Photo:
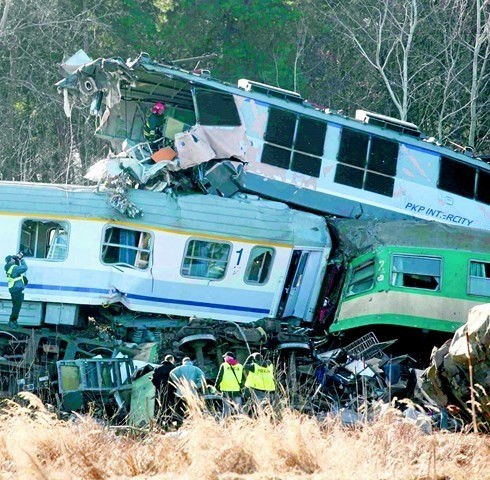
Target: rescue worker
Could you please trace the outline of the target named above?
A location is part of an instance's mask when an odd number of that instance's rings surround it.
[[[177,426],[181,425],[185,416],[188,405],[192,398],[198,397],[200,393],[204,394],[206,390],[206,380],[203,372],[199,367],[195,366],[189,357],[184,357],[181,365],[171,370],[169,375],[170,381],[175,388],[175,405],[174,410]]]
[[[220,366],[216,380],[215,385],[218,391],[222,392],[225,401],[223,403],[223,413],[228,416],[231,412],[232,408],[238,412],[240,411],[243,403],[241,394],[241,390],[243,381],[243,366],[236,358],[233,352],[229,351],[223,355],[223,362]]]
[[[151,114],[149,115],[143,128],[143,134],[145,138],[150,144],[152,151],[157,151],[159,148],[158,144],[163,135],[162,129],[165,122],[165,115],[164,117],[165,105],[161,102],[156,102],[153,106],[151,110]]]
[[[171,409],[175,401],[175,387],[170,382],[170,373],[175,367],[175,360],[173,355],[166,355],[160,366],[155,369],[151,380],[156,390],[156,418],[161,424],[166,425],[171,416]]]
[[[24,273],[29,269],[23,257],[23,253],[20,252],[16,255],[8,255],[5,259],[5,270],[7,278],[8,286],[12,301],[12,309],[8,325],[10,328],[19,327],[17,322],[24,298],[24,290],[27,280]]]
[[[273,364],[269,360],[265,360],[261,354],[257,352],[249,356],[244,365],[244,370],[247,374],[245,385],[249,391],[251,399],[254,405],[254,411],[256,412],[261,404],[262,404],[266,401],[270,401],[276,389]]]

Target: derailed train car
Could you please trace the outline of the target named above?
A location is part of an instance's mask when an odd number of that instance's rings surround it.
[[[115,192],[89,187],[0,182],[0,217],[5,234],[0,240],[0,250],[11,254],[22,250],[29,267],[29,280],[19,323],[24,326],[58,325],[85,327],[90,317],[97,319],[116,319],[130,330],[147,327],[163,328],[173,321],[187,320],[192,316],[247,324],[263,318],[282,318],[293,316],[312,321],[331,245],[325,220],[321,217],[291,209],[285,205],[245,195],[232,199],[203,195],[173,195],[133,189],[129,192],[130,201],[145,213],[137,218],[129,218],[111,207],[110,200]],[[9,296],[4,279],[0,282],[1,320],[8,321]]]
[[[397,346],[405,353],[424,347],[424,331],[441,340],[425,343],[425,352],[446,338],[466,321],[470,308],[490,301],[490,255],[487,232],[421,221],[332,220],[292,209],[286,205],[243,194],[228,198],[199,194],[179,195],[130,188],[125,197],[141,214],[133,219],[113,207],[114,191],[106,188],[7,182],[0,182],[0,217],[6,233],[0,240],[1,250],[8,254],[23,251],[29,267],[27,286],[18,329],[3,328],[0,332],[1,347],[26,344],[24,352],[0,352],[0,369],[23,366],[25,376],[55,379],[56,370],[37,368],[62,359],[89,358],[99,354],[112,356],[115,350],[130,353],[131,345],[152,340],[166,352],[191,353],[212,379],[222,353],[231,346],[247,355],[247,344],[310,356],[316,339],[328,331],[332,335],[343,334],[344,344],[374,330],[380,340],[398,338]],[[11,306],[6,280],[0,281],[0,322],[7,324]],[[114,335],[114,351],[94,336],[94,328],[107,326]],[[291,355],[289,367],[295,369],[297,356]],[[305,325],[313,335],[309,338],[303,334]],[[79,334],[75,342],[69,334]]]
[[[374,330],[380,339],[398,338],[401,350],[409,353],[419,350],[429,353],[432,346],[441,344],[453,334],[468,318],[469,312],[473,307],[490,302],[490,248],[488,231],[472,230],[431,222],[410,220],[396,221],[342,219],[332,222],[332,232],[340,244],[341,260],[337,259],[337,263],[342,265],[344,275],[342,284],[331,292],[337,306],[329,330],[333,334],[344,332],[353,332],[357,335]]]

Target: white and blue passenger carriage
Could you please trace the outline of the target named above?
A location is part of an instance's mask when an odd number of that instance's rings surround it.
[[[266,317],[278,318],[292,316],[312,320],[331,246],[325,220],[321,217],[291,209],[283,204],[243,195],[236,199],[194,194],[179,196],[142,190],[130,189],[130,200],[145,213],[139,218],[130,218],[120,213],[108,203],[114,192],[86,187],[6,182],[0,182],[0,215],[3,234],[0,240],[0,250],[6,255],[23,250],[29,269],[24,303],[19,321],[20,325],[62,324],[82,327],[90,314],[96,318],[99,309],[107,314],[115,304],[126,317],[142,318],[143,325],[150,327],[153,319],[161,327],[162,315],[169,319],[196,317],[247,323]],[[0,282],[0,320],[5,323],[11,310],[6,279]]]

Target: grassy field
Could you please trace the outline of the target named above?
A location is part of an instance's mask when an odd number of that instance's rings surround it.
[[[109,428],[89,416],[73,416],[71,421],[62,421],[48,411],[36,397],[24,393],[28,402],[23,405],[8,400],[0,412],[0,451],[1,479],[186,479],[254,480],[259,479],[351,479],[490,480],[490,436],[442,432],[426,435],[415,425],[402,420],[398,411],[391,410],[381,419],[373,424],[348,429],[332,418],[322,422],[286,409],[281,412],[280,419],[264,414],[258,418],[238,417],[219,422],[195,412],[178,432],[166,433],[155,428],[146,433]]]

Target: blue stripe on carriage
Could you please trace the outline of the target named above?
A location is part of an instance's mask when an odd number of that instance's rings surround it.
[[[140,295],[127,294],[126,298],[150,302],[201,307],[234,311],[242,311],[244,312],[270,314],[270,310],[268,309],[231,305],[217,304],[213,303],[174,299],[153,297]],[[75,287],[63,286],[47,285],[29,284],[26,288],[29,290],[50,290],[68,292],[96,293],[105,294],[109,294],[110,291],[106,289],[102,289],[83,287]],[[7,286],[7,282],[0,282],[0,286]]]
[[[163,298],[159,298],[137,295],[128,294],[126,297],[129,298],[153,302],[166,303],[170,303],[180,305],[194,306],[228,310],[249,312],[254,313],[262,313],[269,314],[270,310],[268,309],[257,308],[240,306],[234,305],[227,305],[193,301],[187,300],[183,300]]]

